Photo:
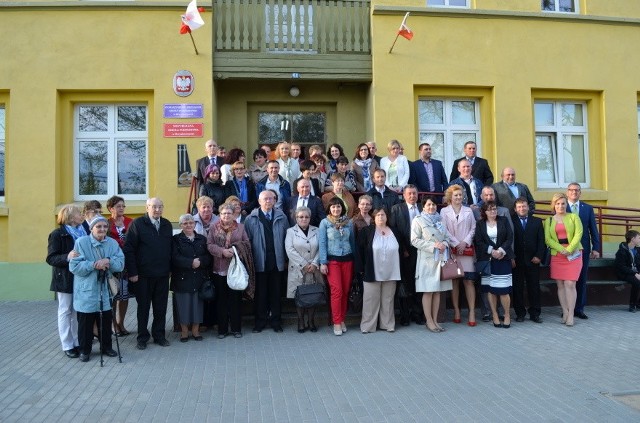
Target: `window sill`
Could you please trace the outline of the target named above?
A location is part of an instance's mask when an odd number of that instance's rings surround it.
[[[603,190],[593,189],[587,188],[583,188],[581,194],[580,200],[588,202],[593,201],[608,201],[608,192]],[[552,188],[538,189],[532,193],[532,194],[537,201],[550,201],[555,193],[561,192],[566,194],[566,187],[564,188],[560,188],[554,189]]]
[[[6,204],[5,202],[0,202],[0,216],[8,216],[9,214],[9,208]]]

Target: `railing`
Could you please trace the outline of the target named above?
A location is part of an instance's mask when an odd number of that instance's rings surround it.
[[[216,51],[232,51],[313,54],[342,53],[370,54],[369,0],[340,0],[334,1],[312,0],[214,0],[214,16],[215,28],[214,38]]]

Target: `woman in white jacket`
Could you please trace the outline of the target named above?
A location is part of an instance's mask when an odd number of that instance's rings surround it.
[[[438,214],[436,200],[429,196],[423,199],[423,212],[412,221],[411,230],[411,243],[417,250],[417,263],[415,275],[416,281],[416,292],[423,292],[422,300],[423,310],[427,321],[426,325],[427,329],[435,333],[442,332],[446,330],[437,323],[437,316],[440,305],[440,292],[452,289],[452,280],[440,281],[441,261],[446,259],[445,253],[449,245],[449,235],[441,220],[441,216]]]
[[[401,193],[404,187],[408,183],[410,170],[408,160],[404,155],[400,154],[402,149],[400,142],[396,140],[393,140],[388,143],[387,147],[389,152],[389,156],[383,157],[380,161],[380,167],[385,170],[387,176],[386,181],[389,188],[399,193]]]

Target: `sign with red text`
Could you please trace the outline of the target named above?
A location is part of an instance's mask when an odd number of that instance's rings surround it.
[[[176,138],[199,137],[203,137],[203,123],[165,123],[163,125],[165,138]]]

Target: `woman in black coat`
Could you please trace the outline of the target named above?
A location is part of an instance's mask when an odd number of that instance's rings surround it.
[[[182,232],[173,236],[172,245],[172,271],[171,288],[174,293],[181,330],[180,342],[187,342],[189,338],[188,333],[190,324],[193,338],[198,341],[203,339],[199,331],[199,326],[203,318],[203,302],[199,297],[199,290],[204,280],[208,279],[212,260],[207,248],[207,238],[195,232],[195,222],[193,216],[189,214],[180,215],[179,222]]]
[[[82,225],[84,220],[81,209],[72,203],[62,207],[57,216],[57,222],[60,226],[51,232],[48,238],[48,250],[46,261],[52,268],[52,278],[50,290],[56,293],[58,301],[58,329],[63,351],[68,358],[75,358],[79,357],[78,324],[76,312],[73,307],[73,284],[74,278],[69,269],[69,261],[79,255],[73,249],[76,239],[87,234]]]
[[[230,197],[235,196],[241,201],[241,215],[246,216],[259,206],[258,202],[255,185],[252,179],[246,176],[245,177],[246,169],[244,163],[240,161],[236,161],[231,167],[233,175],[224,185],[225,195],[225,200]]]
[[[204,183],[200,188],[199,197],[206,196],[212,199],[214,203],[213,206],[213,214],[218,215],[218,208],[226,199],[224,186],[221,180],[221,173],[219,169],[216,165],[208,165],[205,171],[206,178]]]

